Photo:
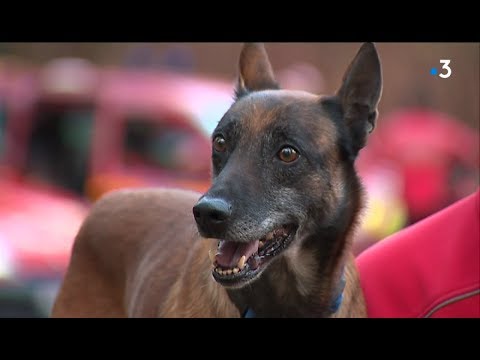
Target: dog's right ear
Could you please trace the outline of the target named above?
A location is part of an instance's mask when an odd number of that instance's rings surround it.
[[[241,97],[249,92],[270,89],[278,89],[279,86],[274,77],[273,71],[266,51],[264,45],[260,43],[246,43],[243,47],[240,55],[239,66],[239,74],[238,83],[235,92],[237,99]]]
[[[337,93],[343,112],[343,116],[352,138],[353,150],[356,155],[360,149],[364,147],[369,133],[373,131],[378,113],[377,107],[382,91],[382,77],[380,59],[373,43],[364,43],[348,68],[343,78],[343,82],[341,87]]]

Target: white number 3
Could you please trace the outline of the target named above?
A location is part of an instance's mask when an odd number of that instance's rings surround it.
[[[443,78],[449,78],[451,75],[452,71],[450,67],[448,65],[450,64],[450,60],[443,59],[439,62],[443,64],[442,69],[446,69],[447,71],[447,73],[446,74],[440,73],[439,76]]]

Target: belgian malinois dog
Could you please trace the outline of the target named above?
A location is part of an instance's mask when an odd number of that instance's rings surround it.
[[[363,201],[362,188],[353,163],[375,126],[382,87],[381,65],[375,46],[365,42],[346,71],[340,89],[333,96],[320,96],[301,91],[282,90],[276,82],[265,48],[260,44],[246,44],[241,51],[235,101],[219,122],[212,135],[212,186],[204,195],[182,190],[153,189],[116,191],[105,196],[95,204],[76,237],[68,270],[53,309],[53,317],[365,317],[366,309],[350,247]]]

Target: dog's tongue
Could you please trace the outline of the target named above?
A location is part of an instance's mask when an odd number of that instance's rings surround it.
[[[250,256],[258,251],[259,240],[255,240],[247,243],[243,243],[221,240],[218,249],[217,248],[216,260],[218,264],[225,268],[232,268],[236,267],[241,257],[245,255],[247,261]]]

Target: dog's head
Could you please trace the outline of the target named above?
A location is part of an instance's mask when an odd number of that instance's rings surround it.
[[[219,239],[217,253],[215,254],[213,276],[221,284],[231,287],[241,287],[257,278],[273,261],[299,248],[335,248],[334,240],[320,238],[322,231],[345,231],[351,224],[360,204],[356,193],[360,192],[354,168],[354,160],[374,127],[377,115],[377,106],[381,93],[382,83],[380,62],[374,44],[366,43],[361,48],[345,73],[341,87],[334,96],[320,96],[300,91],[282,90],[276,82],[265,48],[260,44],[245,44],[240,55],[238,84],[236,90],[236,100],[220,121],[212,136],[213,185],[192,209],[200,234],[205,237]]]

